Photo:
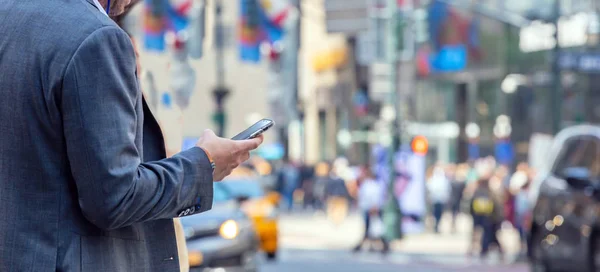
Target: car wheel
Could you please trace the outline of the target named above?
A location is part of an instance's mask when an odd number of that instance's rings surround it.
[[[276,260],[277,256],[277,252],[268,252],[267,255],[267,260],[272,261]]]
[[[539,234],[539,230],[533,233],[532,242],[529,250],[531,250],[529,263],[531,272],[549,272],[548,266],[544,259],[544,254],[542,246],[542,241],[541,234]]]

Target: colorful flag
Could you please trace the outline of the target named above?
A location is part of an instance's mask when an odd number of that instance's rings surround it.
[[[240,57],[242,61],[255,62],[260,62],[260,44],[263,40],[262,36],[260,11],[258,0],[240,0],[240,10],[239,33],[239,44],[240,42],[239,51]]]
[[[144,45],[146,49],[161,52],[165,50],[165,36],[168,31],[178,32],[187,28],[189,24],[189,12],[192,4],[192,0],[144,0]]]
[[[293,21],[290,15],[293,7],[288,0],[240,0],[239,41],[240,45],[239,49],[241,61],[258,62],[261,58],[260,47],[261,43],[266,42],[272,45],[282,40],[286,29]]]

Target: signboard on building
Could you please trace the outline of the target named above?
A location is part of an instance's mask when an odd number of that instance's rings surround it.
[[[326,26],[327,32],[332,33],[341,33],[351,35],[355,35],[362,31],[368,30],[368,4],[369,0],[325,0]]]
[[[562,52],[559,58],[559,64],[561,69],[565,69],[574,70],[585,73],[600,73],[600,52],[594,53],[588,52],[584,53]]]
[[[556,40],[554,36],[556,32],[556,25],[549,23],[544,23],[540,21],[534,21],[528,27],[523,27],[520,31],[520,38],[519,45],[522,52],[533,52],[546,50],[550,50],[556,46]],[[558,38],[559,46],[564,48],[569,47],[584,46],[587,41],[587,29],[590,19],[588,14],[584,13],[579,13],[575,15],[561,18],[558,23]]]

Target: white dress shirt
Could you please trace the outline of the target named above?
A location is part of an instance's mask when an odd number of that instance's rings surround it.
[[[105,9],[104,8],[99,2],[98,0],[93,0],[95,5],[96,5],[96,6],[101,12],[107,16],[109,15],[107,14]]]

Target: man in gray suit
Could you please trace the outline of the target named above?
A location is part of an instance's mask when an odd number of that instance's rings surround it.
[[[178,255],[172,218],[202,212],[212,208],[212,180],[221,180],[249,156],[249,151],[258,147],[262,139],[235,141],[217,137],[210,131],[205,132],[195,147],[166,159],[162,135],[143,98],[136,79],[136,61],[130,38],[104,12],[95,0],[2,0],[0,7],[0,128],[0,271],[88,271],[92,272],[179,271]],[[112,0],[111,15],[118,15],[130,0]]]

